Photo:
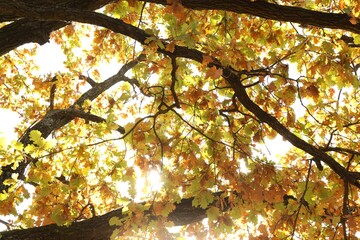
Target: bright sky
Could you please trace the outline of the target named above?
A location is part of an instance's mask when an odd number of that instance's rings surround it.
[[[14,129],[16,125],[20,122],[19,120],[19,116],[15,113],[10,110],[0,108],[0,134],[0,138],[4,138],[6,139],[6,143],[10,143],[12,139],[13,140],[15,140],[18,138],[17,137],[14,132]],[[1,144],[1,140],[0,142]]]

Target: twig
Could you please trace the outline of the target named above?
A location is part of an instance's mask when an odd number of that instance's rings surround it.
[[[304,198],[307,191],[309,179],[311,171],[312,159],[310,159],[309,167],[308,170],[306,179],[305,188],[302,195],[300,199],[300,204],[296,213],[296,215],[293,226],[293,230],[291,235],[291,239],[294,239],[294,237],[296,229],[297,222],[300,212],[302,206],[304,205],[309,211],[309,206],[307,201]]]

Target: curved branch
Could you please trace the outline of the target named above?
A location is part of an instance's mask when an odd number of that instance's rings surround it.
[[[0,28],[0,56],[5,54],[14,49],[24,44],[32,42],[37,43],[41,45],[49,41],[50,33],[65,26],[70,23],[62,21],[43,21],[27,19],[21,19]],[[63,0],[59,1],[54,1],[56,6],[60,5],[61,6],[69,8],[73,8],[93,10],[97,9],[113,1],[111,0],[79,0],[75,1],[71,0]],[[6,14],[1,7],[0,18]],[[38,1],[33,1],[33,3],[42,4],[41,0],[36,0]],[[3,1],[2,3],[6,6],[10,2]],[[11,19],[14,19],[13,15]],[[46,1],[47,3],[50,1]]]
[[[235,94],[238,99],[243,105],[246,108],[262,121],[266,123],[293,145],[325,163],[341,177],[341,178],[346,179],[352,184],[360,188],[360,184],[359,179],[355,177],[347,170],[340,164],[330,156],[321,150],[306,142],[304,140],[297,136],[284,126],[274,117],[269,114],[263,110],[256,104],[253,102],[247,94],[246,89],[238,79],[237,75],[234,74],[229,68],[225,68],[223,72],[223,77],[230,83],[234,90]],[[224,76],[230,76],[226,78]]]
[[[247,14],[267,19],[279,21],[298,23],[305,27],[309,26],[314,26],[322,28],[340,29],[360,34],[360,20],[356,19],[358,24],[352,24],[350,21],[351,17],[347,14],[335,13],[329,13],[311,10],[293,6],[285,6],[276,4],[262,0],[229,0],[225,1],[221,0],[181,0],[181,3],[184,7],[195,10],[222,10],[229,11],[241,14]],[[167,5],[168,0],[146,0],[146,2],[150,2],[165,5]]]

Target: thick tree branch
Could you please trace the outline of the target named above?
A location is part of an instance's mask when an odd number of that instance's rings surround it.
[[[5,54],[14,49],[24,44],[32,42],[37,43],[41,45],[49,41],[50,33],[69,24],[65,22],[61,21],[42,21],[27,19],[15,20],[19,18],[12,16],[7,16],[6,19],[12,19],[16,21],[5,26],[0,29],[0,56]],[[75,1],[71,0],[64,0],[60,1],[51,1],[57,4],[54,5],[70,8],[75,8],[93,10],[97,9],[113,1],[114,0],[79,0]],[[0,6],[0,19],[5,17],[6,13]],[[49,2],[45,0],[43,1],[32,1],[32,4],[40,4],[37,6],[43,6],[41,5],[44,1]],[[3,6],[8,4],[10,2],[3,1]],[[44,5],[49,7],[49,5]]]
[[[106,122],[106,119],[103,118],[99,116],[89,113],[85,112],[81,110],[73,109],[69,109],[68,111],[67,109],[67,114],[74,118],[78,117],[88,121],[99,123]],[[122,126],[118,125],[117,131],[123,134],[125,133],[125,129]]]
[[[32,42],[37,43],[41,45],[49,41],[49,36],[51,32],[67,25],[66,23],[62,22],[51,21],[47,22],[35,21],[30,21],[26,19],[22,19],[15,22],[0,28],[0,55],[3,55],[16,48],[24,44]]]
[[[330,156],[324,152],[310,144],[306,142],[294,134],[288,129],[284,126],[274,117],[269,114],[263,110],[249,98],[245,88],[239,80],[237,76],[229,69],[225,69],[223,76],[231,85],[235,92],[237,98],[243,105],[245,107],[262,121],[266,123],[293,145],[311,155],[315,158],[319,159],[329,166],[333,170],[341,177],[348,180],[352,184],[360,188],[360,184],[359,179],[355,177],[341,165]]]
[[[282,21],[299,23],[304,26],[308,25],[323,28],[341,29],[356,33],[360,33],[360,21],[356,24],[352,24],[348,15],[344,14],[328,13],[310,10],[298,7],[286,6],[282,6],[264,1],[238,0],[231,0],[227,1],[219,0],[182,0],[182,4],[187,8],[198,10],[223,10],[252,15],[268,19]],[[50,8],[43,7],[38,11],[37,16],[32,16],[28,10],[32,10],[33,7],[22,4],[23,8],[17,9],[18,6],[9,4],[9,1],[1,0],[2,8],[0,16],[7,16],[11,15],[15,19],[21,17],[26,17],[40,19],[43,15],[48,21],[28,20],[30,19],[16,21],[0,29],[0,55],[1,55],[23,44],[30,42],[36,42],[40,44],[47,43],[50,32],[60,28],[66,25],[64,19],[83,22],[85,20],[76,19],[77,15],[71,17],[63,18],[57,16],[53,16],[54,19],[58,19],[60,21],[49,21],[49,14],[42,14]],[[70,5],[75,2],[70,0],[68,5],[62,4],[56,11],[73,8],[93,10],[111,2],[111,0],[84,0],[76,1],[76,5]],[[167,0],[150,0],[149,2],[167,5]],[[31,4],[35,6],[38,1]]]
[[[352,24],[350,21],[350,16],[346,14],[334,13],[328,13],[305,9],[300,7],[288,6],[284,6],[265,1],[266,0],[229,0],[225,1],[221,0],[181,0],[181,3],[184,7],[195,10],[223,10],[243,14],[247,14],[267,19],[279,21],[298,23],[304,26],[308,25],[323,28],[340,29],[360,34],[360,20],[357,18],[357,24]],[[149,2],[166,5],[168,1],[164,0],[145,0]]]
[[[124,218],[128,215],[122,214],[122,208],[115,210],[107,213],[101,216],[97,216],[90,219],[79,222],[75,222],[68,226],[58,226],[54,224],[40,227],[22,230],[17,230],[2,232],[0,234],[0,239],[9,240],[35,240],[33,239],[42,240],[100,240],[109,239],[112,233],[117,227],[121,229],[121,226],[109,226],[109,220],[113,217]],[[175,203],[175,210],[168,215],[168,220],[173,222],[177,226],[185,225],[200,221],[206,217],[206,210],[199,207],[193,207],[192,204],[193,198],[188,198],[186,199],[182,199],[179,203]],[[157,219],[149,210],[144,212],[148,217],[148,219]],[[228,198],[224,198],[225,205],[228,205]],[[214,196],[220,196],[222,192],[214,193]],[[223,209],[227,211],[227,208]]]

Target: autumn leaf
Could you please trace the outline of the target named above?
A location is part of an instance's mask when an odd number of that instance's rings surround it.
[[[210,203],[211,204],[214,200],[214,197],[211,192],[204,190],[203,190],[194,198],[193,203],[192,201],[193,206],[199,206],[204,209],[206,209]]]
[[[122,220],[121,222],[120,218],[116,217],[111,217],[113,218],[110,218],[109,222],[110,226],[112,226],[116,225],[117,226],[121,226]]]
[[[203,58],[202,62],[202,66],[206,66],[205,67],[210,63],[213,61],[212,57],[208,56],[209,55],[204,55]]]
[[[155,203],[153,206],[154,211],[156,215],[161,216],[167,217],[175,208],[175,205],[174,205],[170,203],[161,204],[159,203]]]
[[[351,24],[356,25],[358,23],[358,19],[356,17],[352,16],[351,17],[349,20]]]
[[[58,225],[64,225],[67,221],[68,217],[64,208],[60,204],[53,209],[53,210],[51,214],[51,219]]]
[[[172,41],[172,42],[166,45],[166,50],[170,52],[174,52],[175,48],[176,45],[174,41]]]
[[[319,91],[317,87],[313,84],[312,84],[306,88],[306,92],[308,96],[314,98],[316,100],[318,99],[319,95]]]
[[[207,216],[210,222],[211,221],[216,220],[220,214],[220,210],[216,207],[210,207],[210,208],[206,210]]]
[[[207,70],[205,77],[206,78],[216,79],[220,77],[221,76],[223,72],[222,69],[218,68],[217,68],[214,66],[213,66]]]

